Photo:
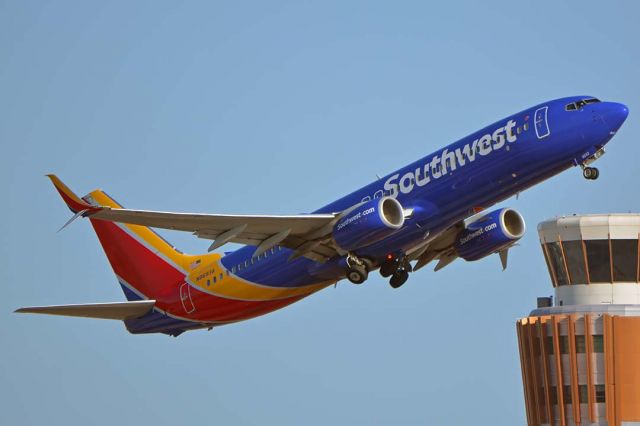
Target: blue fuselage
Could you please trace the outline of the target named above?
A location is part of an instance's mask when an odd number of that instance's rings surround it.
[[[628,112],[624,105],[610,102],[600,102],[586,96],[576,96],[546,102],[500,120],[452,144],[387,175],[372,183],[319,209],[313,213],[332,213],[341,212],[364,201],[385,196],[395,197],[405,209],[413,209],[413,213],[405,222],[403,228],[387,238],[356,250],[357,255],[378,261],[389,253],[407,253],[474,213],[477,209],[489,207],[573,166],[582,164],[608,143],[625,120]],[[250,259],[256,247],[246,246],[226,255],[221,262],[229,270],[238,265],[247,265],[234,273],[239,276],[255,283],[277,287],[294,287],[344,279],[344,258],[336,257],[323,264],[304,258],[289,261],[292,251],[282,248],[273,255],[257,260]],[[593,103],[583,103],[584,99],[592,99]],[[573,103],[576,108],[566,108]]]

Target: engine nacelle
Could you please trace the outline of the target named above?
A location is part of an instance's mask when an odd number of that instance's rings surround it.
[[[486,214],[471,223],[456,237],[455,248],[459,256],[468,261],[478,260],[498,251],[513,244],[523,236],[525,232],[525,223],[523,217],[515,210],[508,208],[504,208]]]
[[[339,247],[346,251],[354,250],[371,244],[379,241],[389,236],[401,228],[404,224],[404,212],[402,206],[396,199],[389,197],[385,197],[368,201],[345,213],[334,226],[332,235],[335,242]]]

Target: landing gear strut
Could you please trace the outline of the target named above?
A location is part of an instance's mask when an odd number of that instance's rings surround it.
[[[583,177],[589,180],[594,180],[598,178],[599,176],[599,171],[597,168],[593,167],[583,167]]]
[[[407,256],[395,257],[390,255],[380,267],[380,273],[384,278],[390,277],[390,284],[392,288],[398,288],[404,284],[407,280],[410,272],[412,271],[412,267],[406,257]]]
[[[368,277],[368,271],[366,263],[363,260],[352,254],[349,254],[346,259],[347,263],[347,277],[350,282],[354,284],[362,284]]]

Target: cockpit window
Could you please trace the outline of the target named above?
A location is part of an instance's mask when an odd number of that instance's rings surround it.
[[[588,104],[596,103],[600,102],[600,100],[596,98],[586,98],[566,105],[565,108],[566,111],[573,111],[581,109],[583,107]]]

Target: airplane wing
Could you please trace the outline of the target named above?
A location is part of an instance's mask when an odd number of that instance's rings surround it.
[[[418,260],[411,270],[415,271],[420,269],[434,260],[439,260],[434,269],[435,272],[449,265],[459,257],[454,247],[457,235],[469,224],[476,220],[479,216],[485,214],[485,211],[480,211],[460,221],[433,237],[425,241],[425,244],[408,254],[409,261]],[[503,270],[507,268],[508,251],[510,246],[502,249],[498,252]]]
[[[427,241],[423,246],[409,255],[409,260],[418,260],[413,269],[414,271],[420,269],[436,259],[439,260],[433,271],[437,271],[447,266],[458,258],[458,256],[454,248],[456,237],[467,225],[477,219],[478,216],[485,214],[485,211],[479,211],[458,222]]]
[[[101,206],[88,196],[83,199],[78,197],[54,175],[47,175],[67,204],[76,215],[68,223],[80,216],[103,220],[157,228],[190,232],[200,238],[214,240],[208,251],[213,250],[228,242],[258,246],[253,256],[258,256],[278,244],[295,250],[291,258],[304,256],[322,263],[339,252],[331,241],[331,231],[338,218],[338,214],[265,215],[231,215],[167,212],[123,209]]]
[[[417,262],[413,267],[413,271],[420,269],[436,259],[439,261],[434,269],[436,272],[457,259],[457,255],[454,248],[455,239],[457,235],[464,226],[464,221],[461,221],[435,236],[427,241],[422,247],[408,255],[409,260],[417,260]]]

